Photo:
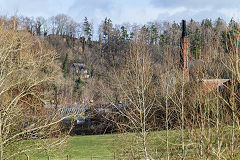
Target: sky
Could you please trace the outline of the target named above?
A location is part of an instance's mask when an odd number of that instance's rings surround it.
[[[240,21],[240,0],[0,0],[0,15],[21,15],[31,17],[35,17],[42,16],[46,18],[62,13],[66,14],[71,17],[77,22],[82,22],[85,16],[92,22],[98,24],[107,17],[111,19],[114,24],[121,24],[126,23],[135,24],[133,23],[142,24],[152,21],[168,21],[172,22],[174,21],[179,22],[183,19],[191,20],[191,18],[197,21],[201,21],[202,19],[209,18],[213,20],[217,19],[218,17],[222,18],[228,23],[232,17],[235,21]]]

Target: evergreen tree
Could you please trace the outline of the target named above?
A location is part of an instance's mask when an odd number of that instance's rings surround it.
[[[127,31],[124,26],[121,26],[121,39],[124,41],[128,41],[129,39],[129,33],[128,35]]]
[[[222,40],[223,48],[224,48],[226,53],[230,51],[234,45],[238,45],[237,44],[233,44],[233,40],[234,41],[239,38],[239,35],[240,31],[238,23],[236,22],[232,19],[231,19],[229,23],[228,31],[227,32],[225,31],[222,32]],[[239,43],[238,44],[239,46]]]
[[[67,66],[68,64],[68,54],[66,54],[63,64],[62,70],[63,70],[64,75],[65,77],[68,72]]]
[[[85,50],[85,45],[86,41],[85,43],[85,37],[81,37],[82,49],[83,53]]]
[[[84,27],[84,31],[85,37],[89,43],[90,41],[91,43],[92,35],[92,26],[89,22],[87,17],[86,18],[85,16],[83,25]]]
[[[102,25],[102,30],[101,28],[103,35],[103,39],[105,43],[109,42],[111,38],[111,34],[113,26],[111,19],[106,17]]]
[[[202,37],[199,29],[197,28],[195,32],[194,31],[193,39],[191,47],[191,51],[193,55],[196,59],[199,59],[200,57],[202,45]]]
[[[80,78],[82,77],[78,77],[78,78],[79,79],[75,80],[75,90],[79,89],[87,83],[85,82]]]
[[[152,24],[150,29],[151,31],[151,42],[149,43],[153,44],[157,44],[158,39],[159,37],[157,27],[153,24]]]
[[[202,20],[202,25],[201,23],[202,27],[207,28],[212,28],[213,27],[211,19],[206,19]]]

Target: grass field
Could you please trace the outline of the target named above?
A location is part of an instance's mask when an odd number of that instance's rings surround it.
[[[67,159],[67,157],[71,160],[82,160],[94,158],[95,160],[98,159],[109,159],[106,157],[110,156],[114,157],[114,151],[112,147],[113,146],[114,138],[117,136],[113,134],[110,134],[106,135],[101,135],[81,136],[74,136],[69,138],[66,144],[52,151],[47,153],[48,152],[41,153],[37,152],[29,153],[28,155],[30,159],[31,160],[47,160],[49,156],[51,160],[62,160]],[[98,156],[100,158],[95,158]],[[22,159],[23,157],[19,158]]]
[[[92,159],[96,160],[105,159],[113,159],[118,156],[120,156],[116,154],[128,151],[130,145],[126,144],[132,142],[134,138],[133,134],[129,133],[127,134],[112,134],[98,135],[80,136],[76,136],[70,137],[67,141],[67,143],[60,147],[55,149],[50,152],[35,152],[27,153],[27,156],[28,154],[30,160],[48,160],[48,156],[52,160],[63,160],[69,158],[69,160],[88,160]],[[159,140],[155,143],[151,143],[151,146],[161,146],[164,144],[161,144]],[[18,158],[13,158],[16,159],[20,159],[18,160],[27,159],[26,155],[23,155]],[[154,135],[150,136],[155,138],[153,139],[151,138],[151,142],[155,141],[154,139],[158,137]],[[154,132],[158,134],[156,135],[161,135],[161,132]],[[135,139],[134,143],[138,143]],[[126,138],[127,140],[129,142],[126,142]],[[123,158],[126,159],[128,158]]]
[[[105,159],[114,159],[114,157],[118,158],[123,153],[127,154],[131,152],[130,150],[134,150],[130,144],[131,143],[137,144],[136,147],[138,147],[141,142],[136,137],[132,132],[127,134],[113,134],[97,135],[81,136],[77,136],[69,137],[66,144],[49,152],[35,152],[27,153],[29,160],[48,160],[48,156],[52,160],[63,160],[68,158],[70,160],[88,160],[92,159],[96,160]],[[159,136],[165,136],[165,131],[159,132],[152,132],[148,141],[151,148],[157,149],[159,151],[165,152],[165,143],[159,139]],[[170,135],[171,141],[175,143],[179,141],[180,143],[180,138],[176,131],[170,131]],[[23,155],[18,158],[13,158],[18,160],[27,159],[26,155]],[[127,159],[126,154],[125,157],[121,157],[124,159]]]
[[[35,152],[27,153],[29,160],[48,160],[48,158],[51,160],[89,160],[112,159],[116,156],[117,160],[122,153],[129,154],[136,149],[131,146],[130,143],[136,144],[135,148],[136,147],[141,146],[139,139],[134,138],[135,136],[132,132],[127,134],[111,134],[101,135],[79,136],[73,136],[68,139],[66,144],[49,152]],[[149,148],[151,148],[151,155],[156,159],[166,157],[166,150],[165,135],[166,131],[160,131],[156,132],[151,132],[148,140],[149,144]],[[171,156],[178,157],[178,159],[181,154],[181,140],[180,131],[176,130],[169,131],[169,146],[171,150]],[[198,157],[198,150],[190,146],[188,148],[188,159],[193,159],[190,157]],[[18,160],[27,159],[26,155],[22,155],[22,156],[18,158],[13,158]],[[123,157],[121,158],[128,159],[127,157]],[[156,148],[156,153],[154,152]]]

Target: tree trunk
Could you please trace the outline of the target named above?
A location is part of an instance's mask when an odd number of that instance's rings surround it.
[[[181,124],[182,122],[181,127],[181,134],[182,148],[182,160],[186,159],[185,158],[185,151],[184,136],[184,85],[185,81],[184,83],[185,76],[184,71],[183,69],[183,73],[182,86],[182,93],[181,102],[182,100],[181,105]]]
[[[167,85],[167,89],[166,102],[166,120],[165,118],[166,124],[166,144],[167,156],[167,160],[171,159],[170,158],[169,151],[168,136],[168,87]]]

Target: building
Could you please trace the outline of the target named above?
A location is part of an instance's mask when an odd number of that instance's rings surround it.
[[[186,29],[186,22],[184,19],[182,22],[182,28],[183,28],[181,40],[181,44],[180,61],[180,65],[183,71],[183,73],[185,78],[185,82],[189,82],[190,81],[189,68],[189,40],[187,36]],[[202,83],[203,87],[203,89],[209,92],[214,91],[219,91],[220,88],[223,88],[225,83],[230,81],[230,79],[207,79],[203,77],[200,81]]]
[[[76,77],[84,78],[85,79],[89,78],[89,76],[87,68],[85,64],[83,63],[73,63],[71,69],[71,71],[73,74],[74,79]]]

